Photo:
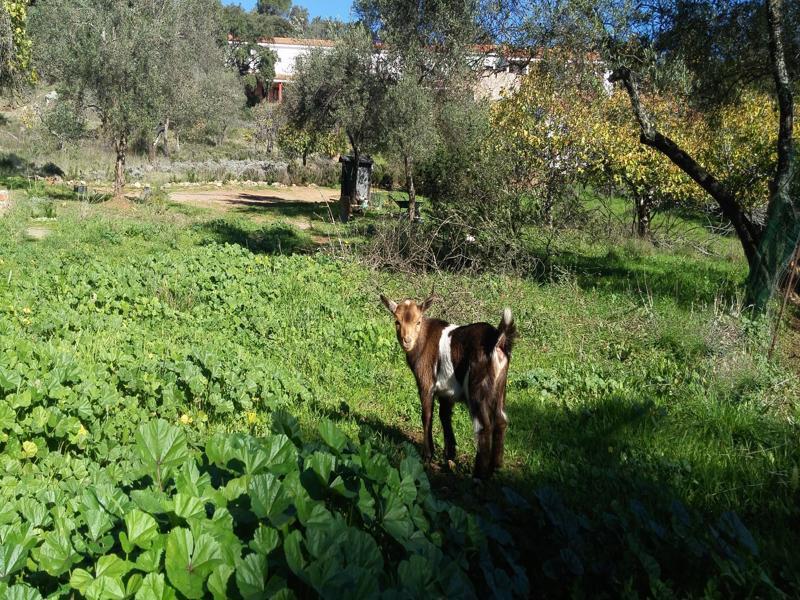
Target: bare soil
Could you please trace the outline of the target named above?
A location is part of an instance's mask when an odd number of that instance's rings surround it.
[[[212,190],[185,190],[170,192],[170,199],[175,202],[227,211],[247,207],[269,209],[271,205],[276,208],[289,204],[329,203],[338,201],[340,191],[330,188],[297,186],[293,187],[241,188],[223,188]]]

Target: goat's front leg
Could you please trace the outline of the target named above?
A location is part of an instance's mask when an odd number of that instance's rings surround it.
[[[431,462],[434,452],[434,445],[432,428],[433,412],[433,390],[420,388],[420,394],[422,413],[423,437],[423,459],[427,465]]]
[[[445,445],[445,461],[454,461],[456,454],[456,442],[452,424],[452,417],[454,402],[449,399],[440,399],[439,404],[439,414],[442,425]]]

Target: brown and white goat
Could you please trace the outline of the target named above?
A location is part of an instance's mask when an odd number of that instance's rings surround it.
[[[432,295],[421,304],[409,299],[397,303],[381,295],[382,302],[394,317],[398,340],[406,355],[407,362],[415,377],[422,407],[423,440],[423,458],[428,462],[432,459],[434,448],[432,426],[434,397],[439,399],[439,413],[444,433],[446,462],[455,460],[456,444],[452,426],[452,413],[455,402],[465,401],[471,415],[478,446],[474,467],[474,477],[484,479],[490,477],[495,469],[502,466],[505,434],[508,424],[505,408],[506,384],[512,346],[516,336],[516,330],[510,309],[505,308],[498,328],[486,323],[475,323],[460,327],[441,320],[426,317],[425,313],[433,303]]]

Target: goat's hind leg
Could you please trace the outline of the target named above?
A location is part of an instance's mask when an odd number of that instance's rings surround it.
[[[503,466],[504,458],[504,441],[506,432],[508,425],[508,421],[505,412],[502,408],[497,408],[495,416],[495,420],[493,429],[492,452],[492,471]]]
[[[472,399],[479,401],[473,404],[474,409],[471,410],[473,417],[473,425],[478,448],[475,460],[473,475],[476,479],[482,480],[491,477],[493,469],[492,451],[493,433],[493,420],[489,415],[486,404],[480,401],[480,395],[477,397],[471,396]]]

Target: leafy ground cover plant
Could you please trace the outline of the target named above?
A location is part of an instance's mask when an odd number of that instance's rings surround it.
[[[418,442],[418,405],[410,376],[380,311],[374,289],[401,296],[429,290],[432,281],[371,272],[358,263],[321,254],[285,256],[232,239],[219,245],[220,221],[202,225],[213,215],[137,207],[131,219],[107,208],[60,204],[52,235],[43,241],[24,241],[31,209],[22,200],[0,223],[0,515],[2,557],[16,569],[4,579],[9,594],[80,595],[97,594],[108,555],[135,564],[147,549],[136,545],[124,517],[135,509],[155,520],[164,552],[153,572],[131,569],[113,576],[129,597],[168,585],[181,597],[196,583],[174,582],[165,558],[168,548],[194,556],[201,534],[216,535],[174,511],[188,498],[182,472],[195,469],[204,482],[195,494],[210,522],[218,508],[230,512],[240,560],[230,559],[226,594],[242,594],[237,577],[241,560],[254,569],[263,562],[251,545],[261,524],[277,530],[280,543],[266,556],[266,579],[304,597],[327,585],[316,544],[331,532],[310,533],[293,503],[273,520],[255,511],[270,510],[251,480],[257,476],[271,495],[299,483],[350,546],[377,544],[383,563],[377,585],[381,593],[413,595],[422,560],[440,564],[409,542],[424,538],[460,567],[478,596],[487,588],[522,589],[512,561],[524,566],[531,593],[553,597],[585,593],[696,596],[715,589],[724,595],[798,590],[796,546],[797,434],[796,380],[786,364],[768,363],[759,355],[762,328],[718,307],[735,299],[728,294],[743,268],[722,255],[700,256],[683,249],[610,248],[577,238],[560,252],[561,280],[531,281],[497,275],[437,276],[441,315],[459,323],[480,320],[512,304],[523,332],[509,386],[507,465],[491,488],[474,490],[467,475],[473,449],[470,418],[458,410],[453,422],[461,445],[455,474],[430,473],[430,494],[420,477],[403,505],[386,505],[389,488],[406,498],[391,474],[381,483],[357,464],[363,451],[396,472],[401,485],[414,459],[406,444]],[[297,472],[251,472],[239,446],[260,446],[286,435],[296,456]],[[145,431],[160,419],[169,424],[145,447],[179,449],[146,457],[139,452]],[[375,501],[375,517],[368,521],[359,506],[363,487]],[[330,419],[348,440],[340,447],[340,435],[319,429]],[[217,563],[203,578],[203,594],[213,593],[209,585]],[[286,559],[298,547],[299,576]],[[289,412],[298,422],[290,427],[274,415]],[[384,514],[410,514],[411,530],[404,518],[384,520]],[[481,560],[484,538],[492,565]],[[443,595],[435,577],[424,584]],[[315,469],[328,475],[326,490]]]
[[[79,473],[61,471],[61,478],[32,485],[36,478],[26,476],[20,462],[21,487],[6,495],[0,519],[0,591],[8,598],[63,597],[76,592],[90,600],[186,598],[341,597],[419,597],[428,595],[469,598],[488,593],[508,597],[527,594],[527,577],[514,559],[510,536],[494,526],[483,530],[480,521],[457,506],[435,498],[419,458],[412,452],[396,467],[368,445],[355,445],[329,420],[319,424],[319,441],[303,440],[297,420],[285,413],[275,413],[270,434],[258,438],[244,434],[218,434],[209,438],[202,452],[194,452],[183,429],[159,419],[140,425],[126,471],[134,475],[113,482],[99,470],[89,485],[82,485]]]

